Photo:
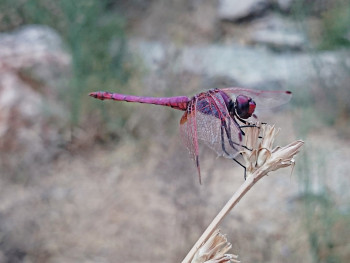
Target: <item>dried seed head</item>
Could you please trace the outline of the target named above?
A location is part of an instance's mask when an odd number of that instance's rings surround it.
[[[238,256],[233,254],[225,254],[232,246],[227,240],[227,239],[224,235],[219,232],[221,231],[217,229],[203,245],[198,249],[191,262],[192,263],[222,263],[237,262],[241,262],[237,260]]]
[[[245,161],[248,175],[254,173],[257,169],[261,169],[261,175],[266,175],[268,172],[277,170],[281,168],[289,166],[294,165],[294,157],[299,151],[304,142],[300,140],[294,142],[284,147],[277,147],[273,148],[273,143],[275,138],[280,130],[275,128],[274,126],[266,125],[261,125],[257,122],[257,127],[253,127],[246,129],[245,138],[245,143],[249,149],[245,149],[241,152]],[[262,139],[259,143],[259,139],[257,135],[261,132],[262,135]]]

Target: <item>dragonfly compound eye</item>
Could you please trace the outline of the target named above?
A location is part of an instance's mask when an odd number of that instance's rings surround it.
[[[244,95],[240,95],[236,97],[236,101],[235,106],[236,112],[239,117],[243,119],[247,119],[247,118],[251,117],[254,112],[256,107],[256,103],[251,98]]]

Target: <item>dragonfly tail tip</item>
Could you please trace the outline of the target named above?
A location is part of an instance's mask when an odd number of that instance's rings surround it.
[[[89,95],[90,96],[97,99],[104,100],[105,98],[102,92],[93,92],[89,93]]]
[[[93,92],[89,93],[89,96],[96,98],[97,96],[96,92]]]
[[[198,173],[199,183],[202,184],[201,175],[199,163],[199,159],[197,154],[196,159],[196,164]]]

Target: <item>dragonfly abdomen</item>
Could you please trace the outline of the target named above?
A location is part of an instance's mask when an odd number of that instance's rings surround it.
[[[91,96],[98,99],[102,100],[107,99],[119,101],[135,102],[142,103],[158,105],[166,106],[181,110],[186,110],[187,108],[188,103],[190,100],[189,98],[185,96],[169,97],[147,97],[130,95],[101,91],[97,91],[99,92],[93,92],[89,94]]]

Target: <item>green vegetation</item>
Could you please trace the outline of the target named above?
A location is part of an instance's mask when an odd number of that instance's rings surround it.
[[[337,5],[330,9],[325,11],[322,15],[322,37],[320,45],[320,49],[332,49],[340,47],[350,47],[350,2],[348,1],[342,1]]]
[[[71,119],[73,126],[80,122],[83,100],[87,98],[87,92],[98,89],[111,90],[116,87],[127,84],[130,74],[127,64],[127,45],[124,28],[124,22],[123,17],[115,13],[111,14],[108,10],[109,0],[25,0],[6,0],[0,2],[0,10],[2,10],[0,18],[0,30],[7,31],[15,28],[21,25],[32,24],[38,24],[47,25],[55,29],[63,38],[72,57],[72,78],[70,84],[69,90],[63,93],[71,108]],[[116,50],[111,51],[111,45],[113,41]]]
[[[318,77],[306,87],[302,87],[294,92],[294,101],[299,109],[294,109],[297,116],[295,123],[299,137],[306,141],[306,145],[298,158],[296,167],[298,176],[300,209],[302,222],[300,231],[302,235],[306,234],[309,245],[308,249],[313,262],[337,263],[349,261],[350,207],[347,200],[349,196],[346,192],[349,185],[342,176],[346,176],[339,167],[339,162],[336,158],[333,150],[322,144],[315,146],[312,141],[307,139],[309,134],[317,134],[325,125],[335,127],[338,135],[345,137],[349,135],[349,125],[350,107],[349,101],[350,91],[348,87],[349,79],[338,77],[349,75],[350,71],[349,65],[345,63],[346,55],[342,67],[332,67],[331,61],[320,61],[313,53],[345,49],[350,47],[350,0],[324,1],[306,1],[298,0],[294,6],[291,14],[300,24],[300,28],[309,38],[308,50]],[[331,137],[330,141],[334,141]]]
[[[292,14],[297,20],[302,22],[304,26],[306,26],[305,19],[308,18],[316,17],[320,18],[320,25],[319,34],[317,37],[317,49],[326,50],[332,50],[341,47],[350,47],[350,0],[318,1],[311,1],[299,0],[294,3],[292,10]],[[315,28],[303,28],[309,31],[313,31]]]
[[[348,241],[350,233],[350,206],[342,200],[341,196],[334,195],[329,188],[329,176],[333,176],[332,180],[337,180],[338,177],[333,174],[328,174],[327,169],[328,165],[325,151],[319,147],[315,148],[309,146],[307,151],[303,151],[298,159],[298,163],[297,167],[299,176],[301,209],[302,221],[302,231],[306,234],[308,239],[310,252],[315,263],[320,262],[334,263],[343,262],[347,262],[349,254]]]
[[[350,93],[350,89],[348,88],[349,78],[344,76],[350,76],[350,68],[347,60],[350,43],[350,0],[321,1],[311,1],[297,0],[294,4],[290,15],[300,24],[299,28],[308,36],[308,44],[307,48],[313,63],[316,74],[318,75],[308,86],[294,92],[295,101],[305,112],[308,117],[302,117],[304,124],[308,129],[318,127],[317,123],[329,126],[336,126],[339,133],[343,136],[349,137],[350,103],[349,102]],[[323,52],[330,51],[329,55],[329,59],[321,60],[317,57],[319,51]],[[335,65],[333,62],[333,58],[343,62],[341,66]],[[344,50],[344,55],[340,54],[340,50]]]

